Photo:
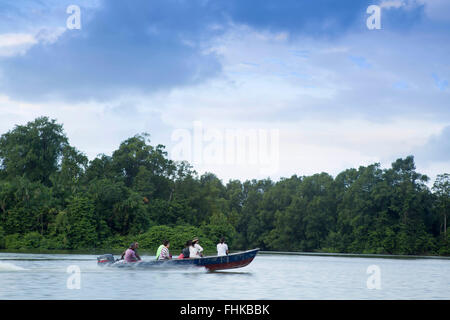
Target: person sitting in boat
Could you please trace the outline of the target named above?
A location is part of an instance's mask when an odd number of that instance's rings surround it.
[[[225,239],[226,238],[222,237],[217,245],[217,255],[220,256],[224,256],[229,254],[227,253],[229,253],[227,244],[225,243]]]
[[[137,242],[133,242],[127,250],[122,254],[121,259],[121,260],[123,259],[127,262],[136,262],[141,260],[140,256],[137,254],[136,249],[138,248],[138,244]]]
[[[157,260],[168,260],[172,258],[169,252],[170,243],[168,240],[164,240],[162,245],[158,248],[157,255]]]
[[[180,259],[185,259],[190,257],[190,248],[192,242],[193,241],[189,240],[185,243],[185,246],[181,254],[177,257]]]
[[[190,252],[190,258],[202,257],[203,255],[203,248],[199,245],[199,241],[197,237],[195,237],[192,241],[190,248],[189,246]]]

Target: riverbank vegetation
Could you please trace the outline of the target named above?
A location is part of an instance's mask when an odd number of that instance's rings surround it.
[[[178,254],[185,241],[197,236],[206,249],[212,251],[220,236],[225,236],[231,249],[235,250],[259,247],[264,250],[357,253],[450,255],[450,237],[447,231],[447,221],[450,205],[450,175],[440,174],[430,189],[427,185],[429,178],[416,171],[413,156],[395,160],[390,168],[383,169],[377,164],[348,169],[333,177],[325,172],[309,176],[294,176],[276,181],[269,179],[245,181],[233,180],[224,183],[211,172],[199,176],[187,162],[173,162],[162,145],[151,146],[148,134],[140,134],[124,140],[111,156],[101,155],[90,161],[85,155],[70,144],[61,124],[46,117],[41,117],[24,125],[17,125],[0,137],[0,248],[13,249],[35,248],[48,249],[122,249],[137,240],[142,248],[155,251],[163,239],[170,239],[173,254]]]

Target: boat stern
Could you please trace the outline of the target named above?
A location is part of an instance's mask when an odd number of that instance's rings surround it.
[[[109,265],[115,262],[114,256],[111,254],[105,254],[98,257],[97,258],[97,265],[102,266]]]

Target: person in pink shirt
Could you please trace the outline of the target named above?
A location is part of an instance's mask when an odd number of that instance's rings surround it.
[[[122,255],[121,259],[123,259],[127,262],[136,262],[141,260],[140,256],[137,254],[135,250],[138,248],[138,244],[139,243],[135,242],[130,245],[130,246]]]

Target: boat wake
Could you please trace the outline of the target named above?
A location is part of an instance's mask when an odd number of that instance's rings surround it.
[[[19,271],[24,271],[27,270],[19,266],[15,265],[11,263],[0,262],[0,272],[4,272]]]

